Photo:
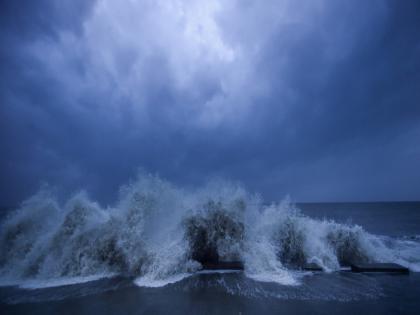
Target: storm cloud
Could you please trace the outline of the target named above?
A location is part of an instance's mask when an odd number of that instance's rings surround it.
[[[295,201],[419,200],[420,193],[420,1],[379,0],[375,1],[215,1],[172,0],[168,1],[99,1],[2,1],[0,11],[0,201],[6,205],[14,205],[37,190],[41,182],[47,182],[68,192],[83,188],[100,201],[107,203],[117,198],[118,187],[134,176],[138,167],[184,186],[200,185],[212,177],[219,177],[241,182],[249,189],[261,193],[267,200],[278,200],[288,193]]]

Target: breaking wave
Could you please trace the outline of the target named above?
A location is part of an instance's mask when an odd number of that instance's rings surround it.
[[[326,271],[333,271],[353,262],[396,262],[416,271],[420,271],[420,242],[415,239],[398,239],[370,234],[360,226],[340,224],[330,220],[316,220],[304,215],[287,198],[279,204],[266,205],[257,195],[250,194],[238,185],[222,182],[211,182],[204,188],[191,191],[181,189],[155,176],[142,175],[135,181],[121,188],[119,199],[115,206],[104,208],[92,200],[83,192],[76,194],[62,206],[50,191],[44,189],[24,202],[2,222],[0,232],[0,282],[4,284],[52,281],[62,283],[60,279],[86,279],[100,275],[120,275],[136,277],[135,284],[147,286],[158,286],[177,281],[201,269],[203,261],[242,261],[247,276],[259,281],[276,282],[287,285],[296,285],[304,274],[301,270],[305,263],[316,263]]]

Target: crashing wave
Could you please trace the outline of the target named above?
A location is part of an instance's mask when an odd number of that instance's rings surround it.
[[[154,286],[176,281],[200,269],[203,262],[231,261],[241,261],[244,265],[246,275],[260,281],[274,281],[284,284],[297,284],[301,275],[298,271],[307,263],[315,262],[327,271],[334,271],[353,262],[397,262],[416,271],[420,271],[420,243],[414,239],[397,239],[369,234],[361,226],[341,224],[326,220],[316,220],[304,215],[287,199],[279,204],[265,205],[259,197],[248,193],[238,185],[228,183],[214,182],[199,190],[186,191],[154,176],[140,176],[137,181],[121,188],[119,200],[115,206],[104,208],[89,199],[85,193],[78,193],[61,206],[52,193],[43,190],[24,202],[2,222],[0,233],[0,278],[3,283],[26,281],[36,279],[46,280],[73,277],[87,277],[106,274],[117,274],[137,277],[136,283]]]

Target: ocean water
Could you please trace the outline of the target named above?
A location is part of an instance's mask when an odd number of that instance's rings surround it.
[[[202,314],[305,313],[323,314],[344,313],[419,314],[420,308],[420,203],[410,202],[382,203],[333,203],[295,204],[288,199],[274,204],[267,204],[257,195],[248,193],[240,185],[218,181],[194,190],[186,190],[156,177],[145,175],[122,187],[115,205],[104,207],[81,192],[64,201],[59,201],[51,191],[42,190],[2,217],[0,235],[0,312],[5,314],[86,313],[98,312],[107,314],[188,313]],[[353,262],[395,262],[410,268],[410,275],[374,274],[356,274],[342,269]],[[200,272],[203,260],[243,261],[244,272]],[[307,272],[302,269],[304,263],[314,262],[323,267],[324,272]]]

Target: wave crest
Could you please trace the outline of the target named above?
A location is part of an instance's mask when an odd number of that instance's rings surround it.
[[[119,200],[114,207],[102,207],[81,191],[61,206],[52,193],[44,189],[24,202],[2,222],[0,236],[0,276],[2,282],[21,281],[32,279],[52,279],[109,274],[120,274],[139,277],[137,282],[151,285],[170,282],[200,269],[203,262],[231,261],[242,261],[247,275],[260,281],[275,281],[285,284],[297,284],[301,275],[298,271],[307,263],[315,262],[328,271],[336,270],[353,262],[397,262],[415,270],[420,270],[420,242],[416,240],[395,239],[369,234],[361,226],[340,224],[330,220],[316,220],[304,215],[287,199],[279,204],[265,205],[259,197],[248,193],[238,185],[221,182],[212,182],[202,189],[187,192],[155,176],[139,176],[138,180],[121,188]]]

